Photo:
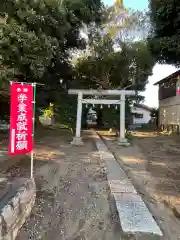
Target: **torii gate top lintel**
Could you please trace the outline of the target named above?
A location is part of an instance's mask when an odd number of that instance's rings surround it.
[[[82,93],[84,95],[134,95],[137,93],[133,90],[94,90],[78,89],[69,89],[68,93],[72,95],[79,95],[77,94]]]

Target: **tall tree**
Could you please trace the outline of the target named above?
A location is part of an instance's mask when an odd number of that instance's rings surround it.
[[[0,74],[1,78],[6,80],[14,78],[15,75],[23,81],[36,81],[45,85],[39,89],[37,98],[40,107],[52,101],[60,102],[59,95],[63,96],[67,93],[67,89],[73,79],[73,72],[70,60],[70,51],[74,48],[81,48],[85,46],[85,44],[80,34],[81,29],[84,24],[88,24],[91,22],[99,22],[101,14],[101,0],[62,0],[19,0],[7,0],[9,1],[2,0],[0,3],[0,12],[3,20],[1,25],[0,34],[0,65],[1,63]],[[64,115],[62,111],[60,115]]]
[[[80,82],[81,87],[87,88],[110,89],[125,89],[141,91],[145,90],[145,86],[148,78],[152,73],[152,69],[154,65],[154,61],[147,47],[146,41],[138,41],[131,37],[126,37],[126,32],[132,33],[134,30],[137,34],[138,27],[142,32],[145,27],[141,25],[138,19],[138,13],[130,12],[122,7],[122,1],[120,5],[117,0],[116,4],[106,11],[104,16],[105,22],[101,27],[92,26],[89,30],[88,47],[86,54],[81,55],[81,57],[76,60],[75,68],[77,73],[77,81]],[[130,102],[134,99],[139,101],[144,98],[137,94],[134,98],[130,98]],[[132,19],[137,20],[131,25]],[[118,111],[115,111],[115,115],[119,116]],[[139,34],[139,39],[141,39],[143,35]],[[113,113],[107,115],[115,117]],[[129,101],[127,101],[127,109],[129,106]],[[97,112],[102,112],[102,110]],[[112,124],[112,119],[110,121]]]
[[[80,81],[82,86],[89,88],[102,88],[106,89],[117,88],[123,89],[124,88],[132,89],[143,90],[147,81],[148,76],[152,74],[152,68],[154,65],[154,60],[151,55],[147,47],[146,41],[126,41],[118,40],[114,41],[114,38],[111,34],[104,31],[104,27],[101,28],[94,26],[89,31],[88,47],[85,54],[80,55],[75,62],[75,67],[77,74],[78,81]]]
[[[1,29],[0,36],[0,42],[1,40],[0,48],[2,65],[14,68],[15,69],[25,76],[25,78],[31,77],[45,79],[41,77],[50,68],[56,67],[56,64],[62,64],[63,69],[66,63],[69,64],[68,57],[68,50],[82,45],[82,41],[79,34],[81,28],[83,24],[98,20],[98,14],[100,10],[100,1],[96,0],[92,1],[87,0],[75,1],[64,0],[62,5],[60,0],[40,0],[36,1],[20,0],[22,1],[11,0],[7,1],[3,0],[0,4],[1,14],[6,15],[6,20]]]
[[[149,29],[149,20],[148,15],[146,11],[139,11],[125,8],[123,1],[116,1],[112,6],[107,8],[104,15],[104,26],[107,32],[113,37],[115,41],[117,40],[121,41],[126,42],[138,41],[144,39],[148,36]]]
[[[149,47],[151,51],[156,58],[159,62],[164,63],[179,65],[180,63],[180,31],[179,33],[180,27],[180,15],[179,11],[180,7],[180,1],[176,0],[169,0],[171,1],[164,0],[160,0],[152,1],[154,0],[149,0],[150,12],[150,16],[152,28],[151,36],[149,38]]]
[[[152,69],[154,65],[154,60],[151,55],[147,47],[146,42],[135,42],[127,45],[125,44],[121,44],[121,48],[117,51],[113,46],[113,42],[111,40],[108,36],[102,37],[101,42],[98,35],[99,41],[94,41],[95,45],[89,53],[90,54],[80,58],[76,61],[76,70],[77,74],[76,76],[77,80],[80,84],[80,88],[97,89],[122,89],[135,90],[137,91],[137,95],[128,99],[127,102],[127,108],[125,109],[130,110],[129,105],[134,100],[138,101],[143,100],[143,96],[138,95],[139,90],[144,92],[148,77],[152,74]],[[119,119],[119,112],[114,109],[106,109],[106,121],[109,121],[112,125],[112,119]],[[102,121],[102,110],[98,110],[98,112],[101,117],[101,123]],[[129,120],[130,114],[128,110],[127,112],[127,116]],[[99,49],[94,53],[94,49]]]

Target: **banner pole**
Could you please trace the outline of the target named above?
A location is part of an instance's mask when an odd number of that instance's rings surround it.
[[[33,102],[34,106],[32,107],[34,107],[33,111],[34,109],[33,116],[33,130],[32,134],[33,142],[33,150],[31,152],[31,174],[30,172],[31,179],[35,178],[33,177],[34,163],[34,143],[35,127],[35,120],[36,104],[36,83],[34,83],[32,84],[34,88],[33,91],[34,89],[33,93],[34,91]]]
[[[30,176],[32,180],[33,178],[33,171],[34,157],[34,153],[32,149],[31,154],[31,169]]]

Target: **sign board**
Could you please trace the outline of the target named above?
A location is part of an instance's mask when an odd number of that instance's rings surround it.
[[[24,154],[29,153],[33,151],[33,128],[34,106],[34,85],[32,84],[28,84],[14,83],[12,82],[10,86],[10,136],[8,152],[9,155]]]

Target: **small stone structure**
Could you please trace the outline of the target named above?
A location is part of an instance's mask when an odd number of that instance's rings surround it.
[[[30,179],[26,179],[22,178],[14,180],[13,182],[9,182],[8,179],[4,178],[0,178],[0,240],[12,240],[16,239],[19,230],[22,226],[24,223],[26,219],[30,214],[33,206],[35,202],[36,192],[35,184],[34,180]]]

